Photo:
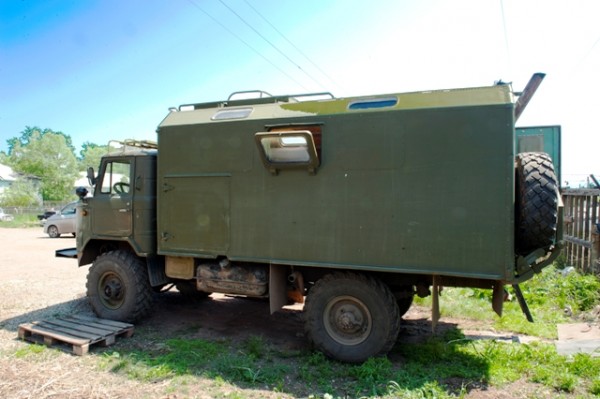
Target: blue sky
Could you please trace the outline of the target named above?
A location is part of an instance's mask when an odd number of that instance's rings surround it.
[[[378,1],[329,0],[190,0],[18,1],[0,0],[0,150],[7,151],[6,140],[18,136],[27,125],[61,131],[71,136],[78,152],[83,141],[105,144],[110,139],[156,139],[154,131],[171,106],[195,102],[223,100],[233,91],[259,89],[275,94],[329,91],[338,96],[346,96],[488,85],[499,79],[513,83],[514,90],[521,90],[534,72],[545,72],[548,76],[519,121],[519,126],[561,124],[563,131],[563,180],[580,181],[592,172],[600,177],[600,102],[597,97],[600,92],[600,2],[596,0],[544,1],[520,0],[400,0]]]

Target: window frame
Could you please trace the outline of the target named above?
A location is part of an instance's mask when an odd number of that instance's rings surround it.
[[[252,113],[254,109],[253,107],[242,107],[238,108],[227,108],[219,109],[211,118],[212,121],[221,121],[230,120],[245,119],[249,117]]]
[[[101,181],[97,185],[98,195],[109,195],[130,196],[132,191],[131,187],[132,175],[132,160],[128,158],[116,158],[114,159],[107,159],[104,163],[101,172]],[[115,175],[122,175],[121,178],[126,177],[129,181],[129,190],[123,193],[119,193],[114,190],[114,184],[118,182],[114,180]],[[113,164],[127,165],[128,169],[128,175],[118,173]],[[104,185],[108,178],[109,186]],[[104,190],[108,187],[108,191]]]
[[[255,133],[255,142],[264,165],[272,174],[277,175],[280,170],[291,169],[305,169],[311,174],[316,174],[316,170],[320,165],[320,161],[313,135],[309,130],[281,130],[265,132],[259,132]],[[297,137],[302,137],[306,143],[306,152],[308,156],[308,160],[294,161],[292,160],[288,161],[274,160],[269,157],[263,145],[263,140],[271,140],[275,139],[281,141],[287,138],[289,139]],[[299,145],[281,143],[281,149],[287,146],[291,147]]]
[[[362,99],[356,100],[349,103],[347,108],[351,111],[361,111],[365,110],[374,109],[391,108],[397,106],[399,101],[398,97],[383,97],[385,98],[380,98]]]

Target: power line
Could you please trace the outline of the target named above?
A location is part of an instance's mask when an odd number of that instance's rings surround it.
[[[508,70],[509,74],[512,74],[512,66],[510,50],[508,37],[507,30],[505,13],[504,8],[504,4],[503,0],[500,0],[500,4],[502,20],[504,37],[506,53],[507,57],[507,61],[509,72]]]
[[[199,5],[193,0],[188,0],[191,4],[197,8],[212,20],[237,39],[258,55],[266,61],[284,75],[301,87],[305,90],[309,91],[303,84],[299,82],[286,72],[279,67],[273,62],[253,47],[247,42],[234,32],[206,11]]]
[[[324,76],[331,82],[335,84],[335,85],[343,90],[343,88],[331,77],[323,70],[307,55],[289,39],[261,13],[250,3],[246,0],[243,1],[258,15],[289,44],[297,51]]]
[[[239,18],[242,22],[256,33],[260,37],[291,63],[298,69],[301,71],[315,83],[323,89],[327,90],[322,84],[306,71],[286,54],[267,38],[262,34],[248,22],[238,13],[222,0],[218,1],[224,6],[232,13]]]
[[[587,59],[594,50],[596,46],[600,43],[600,35],[589,49],[580,59],[576,65],[579,66],[581,66]]]

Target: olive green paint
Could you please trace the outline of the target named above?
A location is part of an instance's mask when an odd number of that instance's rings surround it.
[[[514,273],[514,109],[508,85],[485,88],[399,94],[396,106],[358,111],[349,110],[349,104],[358,99],[340,99],[294,103],[259,104],[246,119],[211,121],[217,107],[170,113],[158,128],[158,252],[162,254],[213,258],[224,255],[230,259],[290,264],[449,275],[510,281]],[[314,175],[303,168],[282,170],[273,175],[263,164],[254,138],[256,133],[267,131],[267,126],[297,126],[320,124],[322,128],[320,165]]]
[[[252,103],[248,100],[193,104],[169,113],[157,128],[159,151],[140,149],[104,157],[103,166],[108,159],[129,159],[131,167],[130,193],[99,195],[82,201],[78,239],[79,265],[91,262],[107,242],[126,241],[141,256],[167,255],[206,258],[226,257],[241,261],[489,279],[509,283],[515,281],[514,220],[515,154],[514,101],[508,85],[490,87],[297,102],[290,96]],[[257,135],[272,130],[302,131],[302,137],[310,138],[311,157],[318,153],[318,161],[278,168],[265,163]],[[151,272],[152,281],[163,282],[158,259]],[[367,109],[353,109],[355,103],[367,105]],[[115,232],[115,223],[124,228]]]

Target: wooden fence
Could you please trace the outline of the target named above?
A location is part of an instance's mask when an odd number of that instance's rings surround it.
[[[596,189],[566,189],[562,191],[562,196],[564,204],[564,237],[566,244],[566,264],[575,267],[580,271],[584,273],[592,273],[600,276],[600,205],[599,200],[600,194],[600,190]]]
[[[50,202],[46,201],[43,205],[38,206],[26,207],[2,206],[3,211],[13,215],[34,214],[42,214],[44,211],[49,210],[58,211],[63,207],[69,202]]]

